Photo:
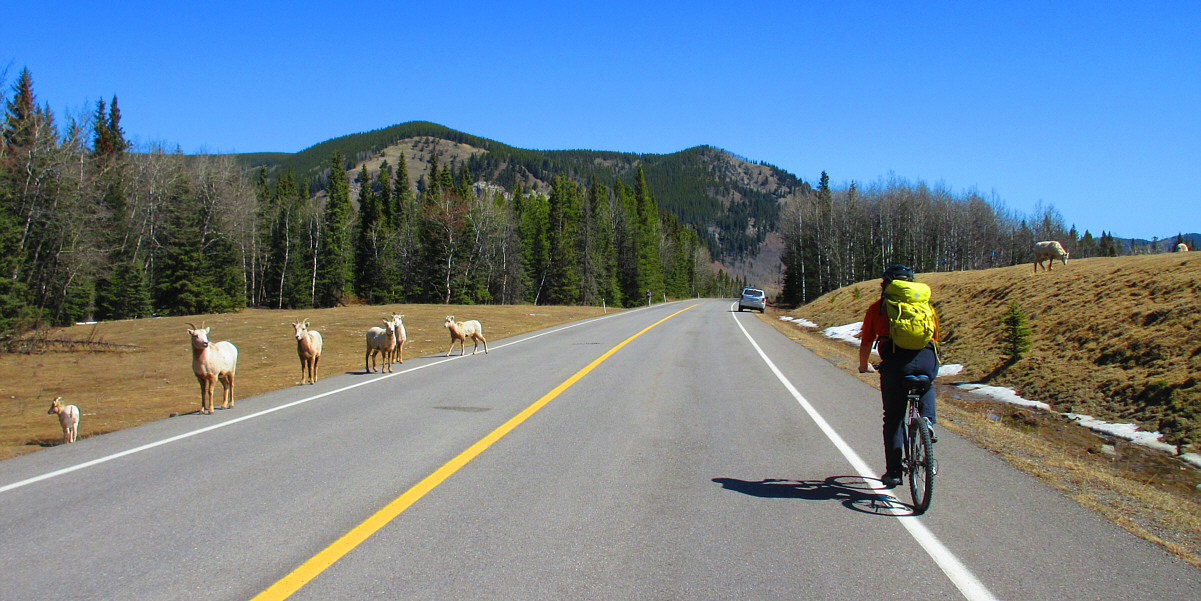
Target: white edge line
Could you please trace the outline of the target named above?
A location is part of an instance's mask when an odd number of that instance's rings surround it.
[[[26,486],[158,447],[279,411],[359,387],[380,382],[386,379],[465,357],[461,355],[446,357],[437,361],[406,369],[402,371],[388,373],[372,379],[353,384],[250,414],[119,452],[19,481],[0,486],[0,494]],[[597,321],[621,315],[627,315],[648,307],[634,309],[587,319],[557,328],[493,346],[494,350],[521,343]]]
[[[996,599],[962,562],[925,527],[916,516],[901,514],[899,509],[889,507],[889,511],[898,517],[900,522],[969,601],[996,601]],[[739,328],[772,372],[847,460],[858,474],[867,481],[876,480],[876,476],[868,466],[788,380],[753,339],[736,317],[731,314]],[[900,503],[897,499],[881,488],[876,491],[881,496]]]

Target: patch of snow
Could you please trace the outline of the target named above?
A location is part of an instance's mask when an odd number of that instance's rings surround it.
[[[788,316],[780,316],[780,320],[792,322],[799,327],[812,328],[818,328],[817,324],[803,318],[795,318]]]
[[[974,392],[1008,404],[1030,407],[1050,411],[1051,409],[1050,405],[1040,402],[1027,400],[1017,395],[1012,389],[975,383],[958,382],[954,385],[965,390]]]
[[[960,364],[941,364],[937,376],[939,377],[946,376],[957,375],[963,371],[964,366]]]
[[[856,346],[860,344],[859,336],[861,332],[862,322],[857,322],[841,326],[835,326],[824,329],[822,333],[828,338],[840,340]]]
[[[1114,424],[1098,420],[1088,415],[1069,413],[1063,413],[1062,415],[1093,431],[1123,439],[1139,445],[1175,454],[1176,446],[1161,442],[1161,433],[1141,431],[1135,424],[1123,423]]]

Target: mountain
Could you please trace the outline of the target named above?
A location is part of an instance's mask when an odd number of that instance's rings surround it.
[[[694,226],[706,244],[713,260],[730,274],[767,287],[779,277],[781,245],[777,229],[782,200],[811,190],[810,184],[775,166],[749,160],[711,146],[700,146],[669,154],[645,154],[584,150],[524,150],[432,123],[416,121],[328,140],[296,153],[257,153],[236,155],[241,164],[253,169],[265,168],[270,175],[289,168],[314,191],[325,189],[331,156],[338,150],[347,158],[347,173],[356,174],[365,166],[373,174],[385,160],[394,167],[404,157],[410,181],[416,186],[427,172],[431,153],[437,153],[439,165],[451,165],[454,171],[465,165],[479,186],[496,186],[511,192],[519,182],[525,190],[548,194],[553,177],[563,174],[585,184],[594,176],[606,186],[619,179],[630,185],[640,166],[661,209],[672,213],[681,223]]]

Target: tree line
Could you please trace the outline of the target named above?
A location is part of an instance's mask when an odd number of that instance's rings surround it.
[[[1109,231],[1096,238],[1087,230],[1081,235],[1074,226],[1065,228],[1064,219],[1053,206],[1037,206],[1033,217],[1006,209],[1001,203],[988,201],[975,192],[955,194],[947,190],[894,178],[861,188],[855,182],[838,189],[830,187],[828,174],[822,172],[818,187],[786,198],[778,224],[784,241],[782,290],[778,300],[785,305],[801,305],[839,287],[879,277],[886,265],[900,262],[922,272],[985,269],[1033,262],[1033,246],[1036,241],[1059,240],[1073,258],[1166,252],[1176,246],[1156,239],[1149,243],[1116,240]]]
[[[645,291],[676,298],[706,294],[738,284],[725,274],[712,275],[708,250],[695,229],[660,208],[641,167],[630,181],[553,177],[548,194],[525,190],[519,182],[508,189],[478,183],[467,165],[439,164],[438,152],[431,152],[420,180],[410,183],[403,155],[396,163],[350,173],[351,162],[337,149],[330,154],[323,189],[310,190],[310,182],[286,168],[272,174],[265,167],[248,171],[231,156],[185,155],[155,147],[133,152],[122,130],[117,98],[98,102],[94,114],[69,117],[61,128],[49,108],[37,105],[29,70],[22,70],[6,99],[0,153],[0,332],[18,331],[40,323],[65,324],[88,318],[111,319],[232,311],[247,306],[282,308],[328,307],[350,302],[521,303],[634,305],[645,301]]]

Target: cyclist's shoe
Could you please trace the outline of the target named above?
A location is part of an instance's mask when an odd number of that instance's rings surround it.
[[[933,426],[935,426],[931,422],[929,418],[922,418],[926,420],[926,424],[930,433],[930,438],[932,443],[938,442],[938,438]]]
[[[883,485],[887,488],[894,488],[901,485],[902,481],[902,477],[900,472],[888,472],[882,475],[880,479]]]

